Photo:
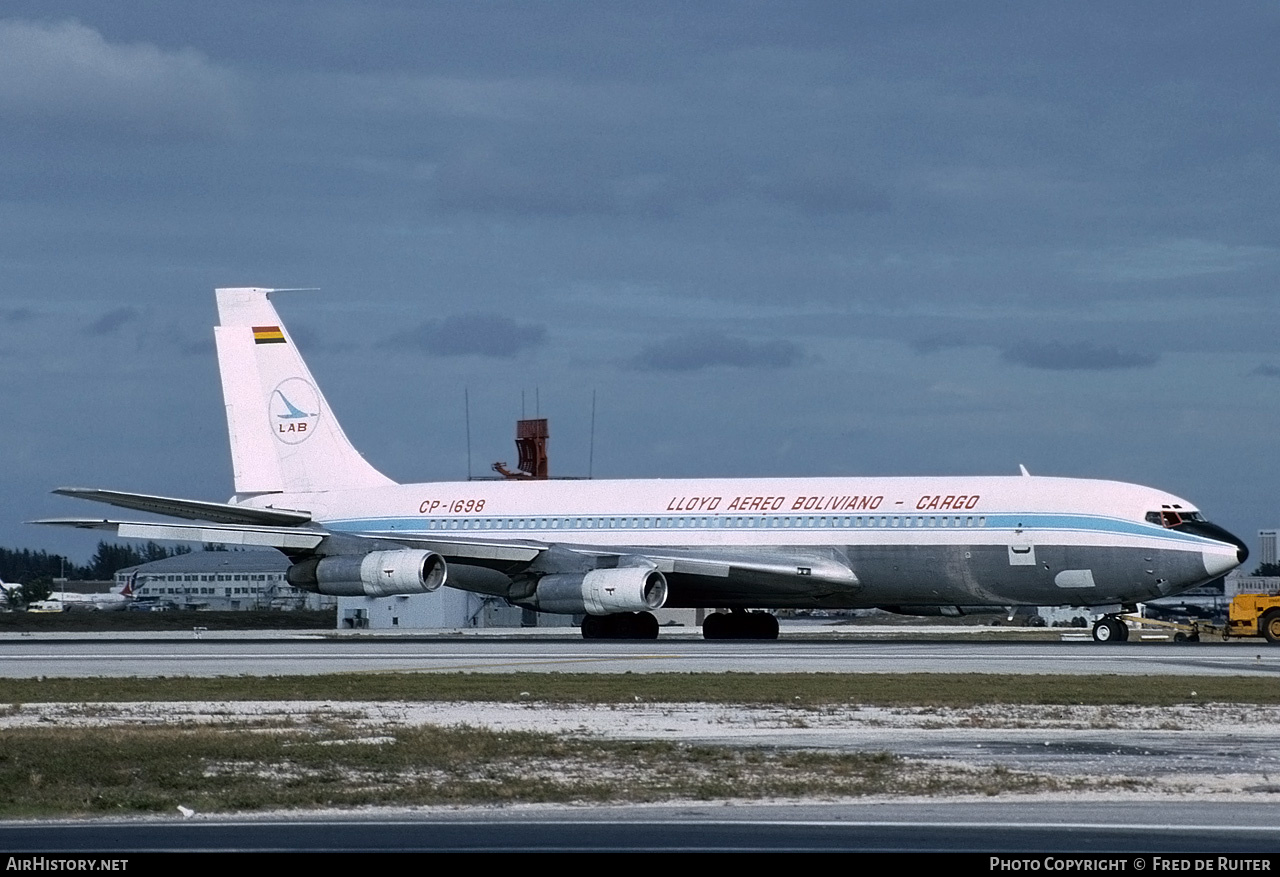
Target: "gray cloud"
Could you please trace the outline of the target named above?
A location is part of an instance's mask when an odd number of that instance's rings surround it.
[[[733,189],[718,179],[696,179],[665,169],[650,168],[635,160],[619,166],[620,156],[587,151],[577,156],[574,164],[566,163],[561,143],[537,145],[529,144],[519,158],[509,158],[487,148],[478,148],[463,156],[450,157],[435,172],[435,193],[437,206],[451,212],[499,212],[531,216],[668,216],[684,206],[714,202]]]
[[[1004,472],[1031,447],[1046,470],[1175,486],[1245,532],[1270,522],[1265,497],[1235,490],[1239,471],[1271,472],[1276,417],[1260,390],[1277,374],[1280,190],[1274,36],[1280,13],[1255,3],[1226,17],[1188,4],[1163,10],[1157,28],[1140,4],[1043,4],[1033,16],[941,4],[750,4],[746,15],[690,3],[416,4],[327,0],[300,17],[289,3],[115,4],[78,0],[6,0],[0,19],[0,165],[6,169],[0,223],[0,344],[10,351],[0,378],[11,415],[0,428],[0,447],[28,450],[0,486],[29,516],[70,511],[41,507],[49,485],[81,479],[219,499],[229,481],[208,327],[215,319],[207,290],[256,277],[323,286],[343,299],[281,305],[294,338],[319,371],[345,371],[357,392],[341,404],[360,449],[400,479],[457,477],[448,424],[408,420],[403,440],[379,416],[396,392],[374,343],[399,332],[391,357],[439,364],[407,418],[438,409],[479,366],[537,363],[537,382],[569,391],[590,380],[642,413],[661,403],[677,430],[615,411],[612,475]],[[90,415],[162,427],[95,437],[91,456],[48,413],[50,396]],[[1161,423],[1187,457],[1155,454],[1129,430],[1089,432],[1137,410]],[[163,452],[174,423],[202,422],[209,449],[198,468]],[[1033,403],[1046,378],[1081,417],[1066,431]],[[1114,379],[1151,376],[1159,350],[1196,358],[1179,382]],[[159,408],[152,393],[101,394],[128,373],[168,396]],[[0,521],[0,537],[23,543],[52,534]],[[749,436],[723,426],[751,410],[769,410]],[[58,345],[56,313],[69,317],[77,344]],[[123,341],[137,349],[104,360],[98,347]],[[1259,430],[1206,428],[1241,415]],[[858,392],[832,394],[830,382],[843,373]],[[865,427],[850,461],[847,425]],[[723,392],[709,399],[699,387],[710,376]],[[154,462],[137,485],[137,456]],[[500,316],[444,320],[461,310]],[[34,308],[28,323],[2,309]]]
[[[938,334],[915,339],[909,342],[912,348],[922,354],[931,354],[953,349],[967,347],[975,344],[972,339],[963,337],[957,334]]]
[[[1126,352],[1114,347],[1101,346],[1086,342],[1065,343],[1061,342],[1050,342],[1038,343],[1029,342],[1007,347],[1001,351],[1001,358],[1008,362],[1033,368],[1049,370],[1110,370],[1149,367],[1159,360],[1159,354]]]
[[[646,346],[631,361],[632,366],[641,370],[686,372],[718,367],[775,369],[795,366],[803,360],[803,352],[800,346],[787,340],[752,341],[748,339],[713,332],[704,334],[694,333],[671,337]]]
[[[205,55],[193,49],[168,51],[146,43],[123,44],[110,42],[97,30],[75,21],[50,22],[0,20],[0,112],[12,123],[16,120],[45,129],[59,127],[99,138],[105,131],[132,136],[162,132],[201,135],[238,128],[240,112],[229,72],[211,63]]]
[[[1267,377],[1280,377],[1280,367],[1265,363],[1259,365],[1248,374]]]
[[[891,206],[889,190],[852,171],[845,160],[829,157],[811,159],[788,173],[757,182],[758,188],[765,194],[781,202],[791,204],[804,211],[818,216],[845,213],[868,213],[875,214],[887,212]]]
[[[135,308],[127,306],[109,310],[85,328],[85,334],[93,336],[100,336],[112,334],[128,323],[138,320],[140,314]]]
[[[471,355],[495,358],[510,358],[523,351],[538,348],[545,343],[547,332],[545,325],[519,322],[497,314],[473,313],[426,321],[415,329],[393,335],[390,340],[394,344],[436,356],[458,356]]]

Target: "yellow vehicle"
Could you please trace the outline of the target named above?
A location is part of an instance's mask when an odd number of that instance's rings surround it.
[[[1280,591],[1268,593],[1246,593],[1236,595],[1229,606],[1227,623],[1224,627],[1201,621],[1180,622],[1149,618],[1133,615],[1120,616],[1120,620],[1137,625],[1139,629],[1152,627],[1175,631],[1172,636],[1174,642],[1200,642],[1202,635],[1221,636],[1224,641],[1231,638],[1264,637],[1269,643],[1280,644]]]
[[[1230,603],[1227,627],[1223,637],[1239,637],[1262,636],[1271,644],[1280,644],[1280,592],[1238,594]]]

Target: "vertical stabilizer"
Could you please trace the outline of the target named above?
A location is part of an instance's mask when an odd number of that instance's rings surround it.
[[[272,290],[253,288],[216,289],[219,323],[215,333],[237,495],[277,492],[304,492],[375,487],[395,484],[365,461],[348,440],[269,299]]]

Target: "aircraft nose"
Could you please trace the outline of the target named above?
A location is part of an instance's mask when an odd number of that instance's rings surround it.
[[[1243,540],[1223,528],[1210,524],[1209,526],[1217,531],[1218,535],[1212,537],[1236,546],[1236,556],[1237,566],[1245,563],[1249,556],[1249,551]]]
[[[1244,563],[1249,556],[1248,548],[1242,540],[1222,527],[1203,520],[1185,521],[1173,529],[1186,532],[1227,544],[1235,547],[1234,562],[1226,569],[1228,570]]]
[[[1238,566],[1239,562],[1236,557],[1224,551],[1203,551],[1202,556],[1206,572],[1212,577],[1223,575]]]

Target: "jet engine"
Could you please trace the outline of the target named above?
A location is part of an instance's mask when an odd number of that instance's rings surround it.
[[[292,586],[326,595],[379,597],[428,593],[436,590],[446,583],[447,564],[441,555],[427,550],[403,549],[371,552],[363,555],[339,555],[311,558],[292,565],[287,572],[287,580]]]
[[[545,576],[538,581],[534,594],[524,603],[537,610],[556,613],[602,615],[625,612],[642,612],[662,608],[667,598],[668,585],[663,574],[651,565],[589,571],[584,574],[555,574]]]

